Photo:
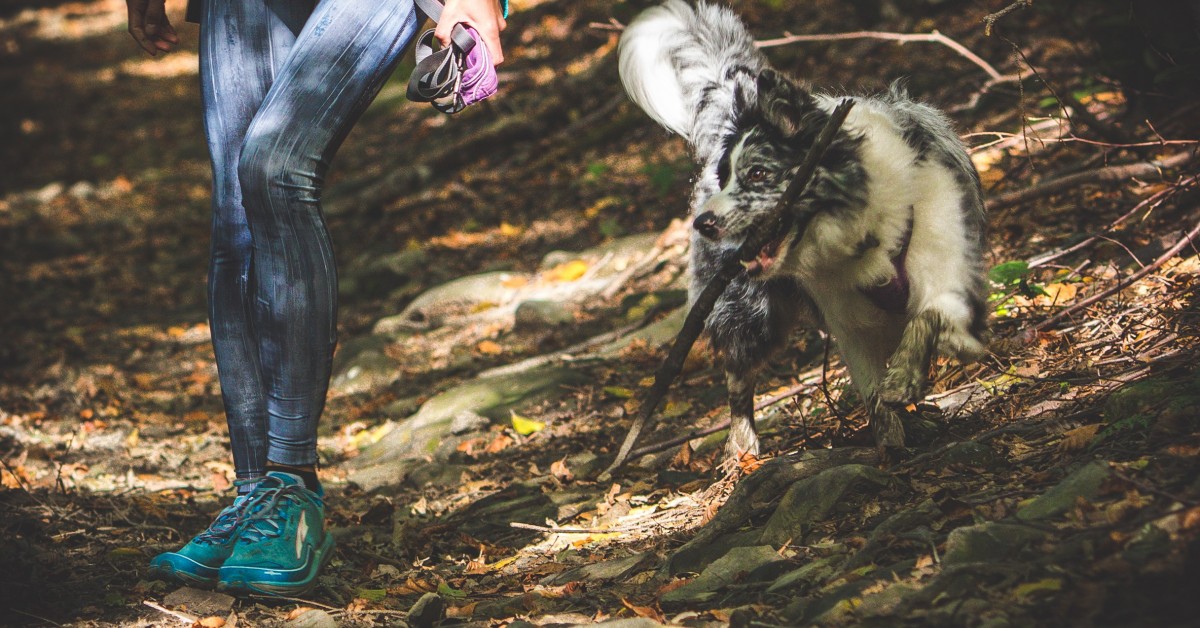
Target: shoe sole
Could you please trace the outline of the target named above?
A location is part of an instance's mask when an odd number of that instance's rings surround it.
[[[171,565],[150,565],[150,575],[164,580],[205,588],[211,588],[215,586],[218,581],[216,577],[207,578],[176,569]]]
[[[316,578],[332,558],[334,546],[333,536],[326,534],[325,540],[319,548],[315,550],[316,558],[313,562],[304,579],[294,582],[249,581],[244,579],[224,580],[219,580],[216,587],[218,591],[233,593],[254,593],[273,596],[293,597],[304,594],[313,588],[316,583]]]

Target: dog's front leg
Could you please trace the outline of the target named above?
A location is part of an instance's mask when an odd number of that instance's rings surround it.
[[[879,399],[883,404],[902,407],[920,400],[923,395],[933,354],[944,325],[942,315],[934,310],[924,310],[911,319],[906,325],[899,344],[888,361],[888,367],[879,391]]]
[[[754,397],[757,375],[757,370],[738,371],[726,369],[726,377],[731,421],[726,449],[726,459],[735,461],[740,459],[743,454],[757,455],[760,451],[760,444],[754,421]]]

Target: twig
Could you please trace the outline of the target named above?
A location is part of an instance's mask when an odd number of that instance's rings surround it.
[[[62,626],[64,625],[54,621],[47,618],[36,615],[32,613],[13,608],[12,611],[19,614],[39,620],[51,625],[56,626]]]
[[[1200,179],[1200,175],[1194,175],[1168,188],[1160,191],[1140,202],[1130,210],[1110,223],[1101,231],[1069,247],[1028,260],[1029,268],[1037,268],[1075,252],[1083,249],[1100,239],[1103,234],[1109,232],[1142,209],[1146,207],[1155,208],[1159,201],[1190,186]]]
[[[753,223],[748,231],[748,236],[734,255],[726,257],[719,271],[696,298],[668,355],[656,373],[654,382],[615,459],[599,478],[605,479],[626,460],[638,436],[673,382],[680,372],[691,348],[703,329],[708,316],[732,279],[744,270],[741,261],[754,259],[766,242],[776,235],[793,226],[794,220],[792,205],[807,186],[819,163],[855,103],[846,98],[835,108],[772,212]]]
[[[1192,151],[1185,151],[1160,160],[1105,167],[1062,177],[1041,183],[1037,185],[1007,193],[989,199],[987,203],[987,211],[993,211],[1005,208],[1082,184],[1124,181],[1130,178],[1153,176],[1159,174],[1161,170],[1180,166],[1188,162],[1196,155]]]
[[[947,46],[982,69],[995,81],[1001,81],[1007,78],[990,64],[958,42],[936,30],[929,33],[912,33],[912,34],[872,31],[860,31],[840,33],[796,35],[788,34],[780,38],[756,41],[755,45],[759,48],[773,47],[803,42],[830,41],[837,41],[859,39],[874,39],[896,41],[902,44],[912,42],[937,43]]]
[[[1134,486],[1139,489],[1164,497],[1173,501],[1191,506],[1200,505],[1196,500],[1182,497],[1163,490],[1145,482],[1136,479],[1126,474],[1115,468],[1110,467],[1110,471],[1118,478]]]
[[[985,35],[990,36],[995,22],[1014,10],[1026,8],[1032,5],[1033,0],[1017,0],[1009,6],[997,12],[988,15],[984,18],[985,28]]]
[[[199,618],[192,615],[171,610],[164,607],[150,600],[144,600],[143,604],[161,612],[176,618],[190,626],[196,624]]]
[[[1189,232],[1181,237],[1179,241],[1152,263],[1127,278],[1122,278],[1118,280],[1117,284],[1097,294],[1076,303],[1032,328],[1037,331],[1043,331],[1070,315],[1097,302],[1104,300],[1157,269],[1174,257],[1191,243],[1200,233],[1200,222]]]

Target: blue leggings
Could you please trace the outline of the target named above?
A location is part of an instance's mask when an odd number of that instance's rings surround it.
[[[261,478],[268,460],[287,465],[308,465],[317,463],[316,433],[328,386],[336,337],[336,269],[320,203],[325,175],[336,150],[382,86],[416,32],[418,17],[410,0],[205,0],[201,24],[200,61],[205,130],[214,173],[211,259],[209,275],[209,318],[237,477]]]

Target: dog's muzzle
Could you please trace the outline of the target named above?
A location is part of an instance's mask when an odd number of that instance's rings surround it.
[[[692,226],[703,237],[710,240],[715,240],[719,239],[721,230],[718,225],[718,220],[716,215],[712,212],[703,212],[694,219]]]

